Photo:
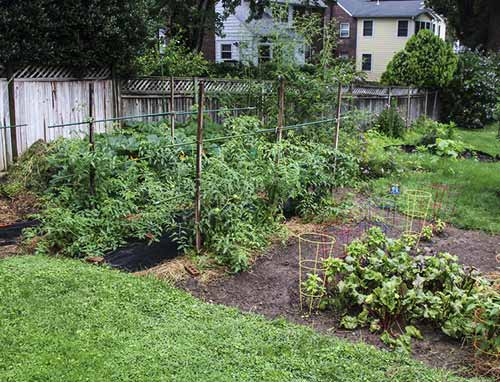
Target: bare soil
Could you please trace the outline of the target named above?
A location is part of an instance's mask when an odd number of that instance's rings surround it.
[[[249,271],[234,275],[230,275],[208,282],[201,281],[197,278],[191,277],[178,282],[178,286],[207,302],[236,307],[243,311],[261,314],[269,318],[284,318],[292,322],[309,326],[320,332],[337,336],[355,342],[365,342],[382,348],[386,348],[377,335],[364,329],[351,331],[341,330],[339,326],[339,319],[333,311],[317,312],[309,316],[300,309],[298,288],[299,282],[299,269],[298,240],[293,238],[284,245],[276,245],[266,253],[257,259]],[[456,255],[464,265],[473,266],[485,273],[496,271],[498,264],[495,258],[500,250],[500,236],[491,236],[481,232],[465,231],[449,226],[443,236],[430,243],[422,243],[421,247],[430,255],[439,251],[447,251]],[[422,328],[425,340],[413,342],[412,351],[415,358],[435,367],[445,368],[464,373],[471,365],[474,357],[470,344],[462,344],[431,328]],[[342,240],[351,240],[349,236],[355,234],[351,228],[346,231],[343,227],[316,226],[318,232],[333,234],[338,238],[334,253],[341,254]]]

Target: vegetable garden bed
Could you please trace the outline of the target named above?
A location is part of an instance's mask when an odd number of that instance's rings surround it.
[[[298,240],[293,238],[284,246],[277,245],[257,260],[250,271],[222,278],[209,283],[198,282],[196,278],[190,278],[178,284],[193,294],[207,301],[237,307],[243,311],[256,312],[271,318],[283,317],[293,322],[308,325],[321,332],[330,334],[356,342],[366,342],[381,347],[385,347],[380,338],[380,334],[373,334],[368,329],[344,330],[339,327],[340,316],[331,311],[315,312],[310,316],[299,308],[299,273]],[[475,267],[485,273],[496,271],[498,264],[495,258],[496,252],[500,246],[500,236],[491,236],[478,231],[466,231],[447,226],[445,235],[433,238],[433,242],[420,244],[425,253],[431,256],[436,253],[445,251],[457,255],[462,264]],[[416,358],[436,367],[444,367],[467,374],[471,371],[465,365],[471,365],[474,357],[471,345],[467,346],[428,326],[421,327],[424,339],[413,342],[412,355]],[[335,251],[337,255],[343,244],[347,244],[347,236],[338,234],[354,227],[346,225],[322,225],[316,227],[319,232],[337,236]]]

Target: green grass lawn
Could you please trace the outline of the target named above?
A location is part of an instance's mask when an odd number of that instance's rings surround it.
[[[498,135],[498,125],[494,124],[484,129],[479,130],[465,129],[459,129],[458,134],[462,139],[462,140],[473,147],[474,149],[482,151],[494,156],[500,155],[500,140],[497,139]]]
[[[318,335],[310,329],[289,324],[282,320],[270,321],[258,315],[240,313],[236,310],[204,303],[155,279],[138,277],[89,265],[72,260],[64,260],[41,257],[18,257],[0,261],[0,380],[4,382],[41,381],[75,382],[80,381],[197,381],[321,381],[372,382],[459,381],[447,372],[431,369],[402,355],[381,351],[369,346],[351,344],[331,337]]]
[[[403,189],[415,189],[430,190],[429,185],[434,184],[443,184],[450,185],[450,189],[457,193],[456,202],[456,212],[450,221],[455,225],[462,228],[483,230],[487,232],[500,233],[500,162],[492,163],[480,162],[473,160],[458,160],[443,158],[429,154],[402,154],[401,156],[409,158],[418,164],[415,171],[404,171],[401,175],[378,179],[373,182],[373,188],[377,194],[387,193],[390,184],[399,183]]]

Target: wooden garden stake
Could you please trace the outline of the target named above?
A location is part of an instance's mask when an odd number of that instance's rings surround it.
[[[339,139],[340,123],[341,117],[341,113],[342,93],[342,83],[339,83],[338,88],[337,106],[336,117],[335,141],[335,146],[334,146],[336,150],[338,149]]]
[[[16,123],[15,91],[15,87],[14,83],[15,79],[15,75],[14,71],[10,65],[7,65],[7,72],[8,82],[7,86],[8,94],[9,118],[9,122],[11,127],[10,129],[11,147],[12,159],[15,163],[18,157],[17,132]]]
[[[279,80],[278,99],[278,110],[277,133],[277,142],[281,142],[282,136],[282,132],[284,121],[285,96],[285,86],[283,78],[280,76]]]
[[[410,125],[411,111],[411,87],[408,87],[408,93],[407,110],[406,127],[408,129]]]
[[[196,165],[195,204],[195,227],[196,233],[195,242],[197,254],[201,252],[202,242],[200,229],[201,215],[201,182],[202,166],[203,144],[203,120],[204,110],[205,92],[204,83],[200,81],[199,88],[198,99],[199,103],[198,108],[197,139],[196,143],[197,149]]]
[[[94,129],[94,109],[93,105],[94,101],[94,84],[90,82],[89,87],[89,142],[91,154],[95,153]],[[96,192],[95,183],[95,166],[93,160],[90,165],[89,172],[89,187],[91,196],[95,196]],[[92,155],[92,160],[95,157]]]
[[[171,134],[171,138],[172,142],[174,142],[175,136],[175,127],[176,117],[174,113],[175,113],[175,81],[173,76],[171,76],[170,79],[170,112],[172,113],[170,119]]]

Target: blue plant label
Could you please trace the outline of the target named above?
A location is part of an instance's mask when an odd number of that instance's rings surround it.
[[[390,194],[394,195],[398,195],[400,194],[400,190],[399,185],[391,185]]]

